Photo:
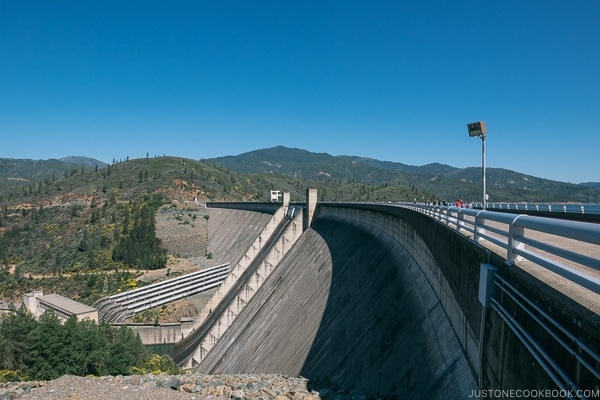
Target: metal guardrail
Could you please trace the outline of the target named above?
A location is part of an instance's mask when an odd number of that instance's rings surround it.
[[[569,213],[592,214],[596,214],[600,213],[600,204],[592,203],[510,203],[490,203],[488,202],[486,206],[487,210],[501,210],[524,211],[525,213],[529,211],[555,213]],[[475,208],[482,209],[482,203],[472,203],[472,207]]]
[[[513,214],[465,208],[407,203],[399,205],[420,212],[455,230],[459,233],[468,236],[472,235],[475,242],[486,240],[506,250],[505,257],[507,265],[511,265],[525,259],[537,264],[600,295],[600,280],[586,272],[565,263],[600,271],[600,224],[532,216],[524,214]],[[552,244],[539,238],[540,234],[549,235],[557,242],[567,239],[599,246],[592,255],[579,253],[560,245]]]

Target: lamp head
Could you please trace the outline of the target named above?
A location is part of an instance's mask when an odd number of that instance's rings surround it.
[[[477,121],[479,122],[475,122],[467,124],[467,128],[468,130],[469,136],[473,137],[476,136],[484,136],[487,132],[486,125],[484,121]]]

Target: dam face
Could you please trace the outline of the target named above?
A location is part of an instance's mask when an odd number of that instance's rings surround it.
[[[408,398],[468,398],[498,390],[556,389],[565,387],[554,371],[561,374],[570,386],[598,392],[600,339],[598,314],[561,292],[560,287],[540,280],[528,264],[508,265],[504,256],[419,212],[395,205],[359,203],[320,203],[304,231],[296,229],[298,222],[278,211],[268,223],[269,216],[246,217],[235,211],[245,205],[224,203],[215,219],[222,234],[212,233],[215,255],[224,260],[233,257],[243,257],[240,268],[247,264],[249,270],[232,277],[237,281],[217,307],[207,312],[210,317],[175,347],[174,358],[204,373],[275,373],[306,377],[318,388],[321,383],[336,384],[343,390],[357,390],[368,395]],[[254,241],[246,255],[232,249],[247,240]],[[484,272],[495,268],[493,287],[486,287]],[[490,294],[495,307],[484,308],[485,291],[493,289],[498,292]],[[252,203],[247,212],[270,213]],[[262,223],[279,228],[259,230]],[[206,337],[211,347],[199,345]]]
[[[404,247],[381,230],[376,230],[366,224],[353,223],[326,215],[318,217],[284,258],[198,367],[198,371],[204,373],[277,373],[303,377],[317,381],[328,381],[348,390],[358,390],[364,393],[403,398],[465,398],[477,388],[476,379],[460,340],[429,279]],[[434,259],[430,254],[423,254],[425,258]]]

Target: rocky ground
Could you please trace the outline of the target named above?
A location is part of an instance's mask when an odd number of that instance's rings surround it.
[[[198,204],[191,202],[186,203],[176,202],[172,204],[163,206],[156,212],[156,235],[162,242],[162,246],[167,249],[169,254],[182,258],[205,257],[207,246],[207,234],[208,214],[207,210]]]
[[[301,377],[297,378],[278,375],[206,375],[194,373],[183,375],[145,375],[106,377],[93,378],[89,377],[65,376],[53,381],[10,383],[0,384],[0,400],[11,399],[36,400],[58,400],[69,399],[110,400],[114,399],[129,400],[226,399],[249,400],[253,399],[260,400],[274,399],[279,400],[353,399],[360,400],[368,398],[361,393],[342,391],[319,382],[313,382]]]

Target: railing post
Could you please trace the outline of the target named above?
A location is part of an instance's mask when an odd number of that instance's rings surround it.
[[[458,210],[457,215],[457,227],[456,229],[458,233],[460,233],[463,226],[465,226],[464,219],[464,213],[462,212],[462,208]]]
[[[445,213],[444,222],[447,227],[448,226],[450,225],[450,212],[448,208],[445,209]]]
[[[454,212],[454,211],[450,209],[448,210],[449,214],[448,225],[450,228],[450,224],[453,223],[455,224],[455,230],[459,229],[458,228],[458,212]]]
[[[482,210],[476,213],[474,224],[474,241],[477,242],[477,243],[485,239],[481,235],[485,233],[485,229],[482,228],[483,223],[484,219],[483,217],[480,217],[480,214],[486,210]]]
[[[515,263],[524,259],[523,257],[517,255],[514,250],[519,249],[524,249],[524,244],[518,239],[524,236],[524,228],[515,226],[516,221],[520,218],[528,216],[521,214],[515,217],[509,224],[508,238],[507,251],[506,263],[509,265],[514,265]]]

